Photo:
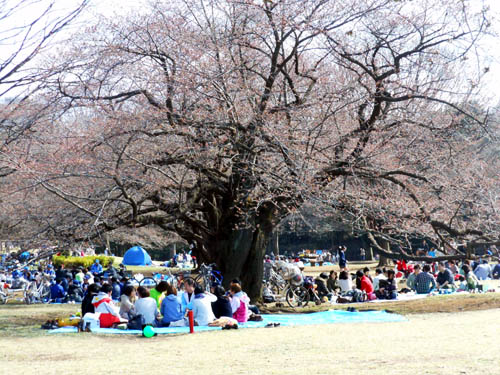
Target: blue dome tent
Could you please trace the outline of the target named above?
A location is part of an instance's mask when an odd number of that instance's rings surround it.
[[[129,249],[128,249],[124,256],[123,261],[123,265],[131,265],[140,266],[151,265],[152,263],[151,257],[149,255],[141,246],[135,246]]]

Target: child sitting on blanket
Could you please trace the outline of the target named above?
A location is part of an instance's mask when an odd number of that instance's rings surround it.
[[[458,288],[457,291],[467,291],[467,283],[465,277],[462,275],[460,275],[459,278],[460,283]]]
[[[95,312],[100,314],[99,319],[101,328],[109,328],[115,325],[123,322],[127,322],[127,320],[120,317],[118,308],[115,305],[111,298],[111,294],[113,289],[110,284],[104,284],[101,289],[99,293],[93,298],[92,303],[95,308]]]

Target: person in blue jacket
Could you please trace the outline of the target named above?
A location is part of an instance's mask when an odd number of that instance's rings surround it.
[[[346,255],[345,256],[346,247],[344,246],[339,246],[338,253],[338,260],[340,269],[343,270],[346,268],[347,264]]]
[[[121,293],[121,287],[116,277],[111,277],[112,293],[111,298],[112,296],[112,300],[117,301],[121,300],[120,299]]]
[[[166,296],[162,302],[160,311],[163,317],[161,323],[162,327],[173,327],[184,326],[186,325],[186,321],[184,317],[182,305],[177,295],[177,291],[175,287],[170,284],[167,285]]]
[[[100,263],[99,259],[95,259],[95,260],[90,269],[90,272],[95,275],[100,274],[102,273],[103,269],[101,264]]]
[[[48,264],[46,270],[44,272],[46,275],[50,277],[53,276],[55,277],[55,272],[52,265],[50,264]]]
[[[61,280],[57,279],[55,283],[51,286],[50,290],[51,294],[51,301],[54,303],[61,303],[65,297],[66,293],[61,285]]]

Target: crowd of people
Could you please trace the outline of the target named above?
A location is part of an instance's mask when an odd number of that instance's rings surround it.
[[[491,266],[486,259],[475,261],[465,260],[460,264],[452,260],[446,262],[414,263],[407,263],[401,258],[392,269],[388,268],[377,268],[373,276],[368,266],[354,274],[350,274],[345,257],[345,247],[340,247],[338,251],[338,257],[340,272],[332,271],[328,274],[324,272],[314,279],[315,292],[321,301],[360,302],[365,300],[384,299],[396,299],[399,293],[406,293],[413,292],[417,294],[444,293],[459,291],[477,292],[483,289],[482,280],[495,279],[500,279],[500,258],[498,264]],[[300,259],[288,259],[284,261],[279,260],[273,263],[269,258],[265,260],[280,272],[286,268],[287,278],[291,280],[298,275],[307,282],[308,278],[302,272],[304,267]],[[399,288],[397,281],[401,279],[406,278],[406,286]]]
[[[188,311],[192,312],[195,325],[201,326],[214,325],[237,327],[237,323],[243,323],[249,320],[259,320],[260,316],[256,314],[255,307],[250,305],[250,300],[241,287],[241,283],[237,278],[231,281],[228,292],[220,285],[213,285],[210,292],[204,291],[193,279],[189,278],[183,282],[184,290],[180,292],[172,285],[165,281],[160,281],[155,288],[151,289],[142,286],[136,287],[128,283],[125,279],[120,282],[105,283],[101,284],[94,282],[88,286],[82,302],[82,317],[89,313],[99,313],[100,328],[107,328],[119,324],[137,322],[139,327],[145,325],[151,325],[155,327],[179,327],[188,325]]]

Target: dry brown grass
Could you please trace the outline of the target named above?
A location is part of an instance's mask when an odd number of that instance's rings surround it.
[[[408,322],[398,323],[338,324],[318,326],[286,327],[269,329],[244,329],[236,331],[219,331],[180,336],[160,336],[150,339],[127,336],[103,336],[88,334],[58,335],[44,335],[40,337],[0,337],[0,352],[3,358],[0,373],[72,374],[91,372],[95,374],[152,373],[191,374],[358,374],[384,375],[391,374],[499,374],[498,363],[500,359],[498,340],[500,309],[484,311],[419,315],[411,315]]]

